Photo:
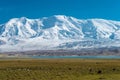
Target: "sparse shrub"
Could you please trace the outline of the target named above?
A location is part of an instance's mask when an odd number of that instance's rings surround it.
[[[99,70],[98,69],[97,74],[101,74],[102,72],[103,71]]]

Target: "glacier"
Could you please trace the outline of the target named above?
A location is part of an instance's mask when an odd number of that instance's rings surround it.
[[[120,47],[120,21],[107,20],[103,19],[78,19],[70,16],[60,15],[54,15],[54,16],[39,18],[41,19],[29,19],[25,17],[17,18],[10,19],[9,21],[5,23],[0,25],[0,52],[19,51],[38,50],[49,50],[68,49],[73,49],[92,48],[111,47],[113,46],[118,47]]]

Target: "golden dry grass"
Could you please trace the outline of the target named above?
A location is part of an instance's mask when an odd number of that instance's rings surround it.
[[[1,60],[0,63],[0,80],[120,80],[120,60],[109,60],[93,59],[37,59],[39,60],[33,59],[15,59],[13,60]]]

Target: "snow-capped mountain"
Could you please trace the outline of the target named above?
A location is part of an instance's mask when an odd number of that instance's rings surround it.
[[[7,23],[3,24],[0,25],[0,52],[5,51],[12,51],[29,50],[33,50],[52,49],[78,49],[83,48],[104,47],[102,46],[106,47],[115,46],[120,47],[119,42],[120,44],[120,21],[116,21],[101,19],[88,19],[84,20],[76,19],[77,18],[61,15],[55,15],[55,16],[40,18],[42,19],[29,19],[24,17],[20,18],[14,18],[8,21]]]

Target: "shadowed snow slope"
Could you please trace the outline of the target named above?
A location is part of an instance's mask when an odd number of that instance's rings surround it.
[[[77,49],[84,48],[103,47],[103,46],[106,47],[115,46],[120,47],[120,45],[118,45],[120,37],[120,22],[118,21],[107,20],[101,19],[89,19],[85,20],[75,19],[77,18],[61,15],[54,15],[56,16],[46,17],[45,17],[41,19],[29,19],[24,17],[20,18],[14,18],[8,21],[7,23],[3,24],[0,25],[0,51],[14,51],[29,50],[34,49],[32,50],[55,49]]]

